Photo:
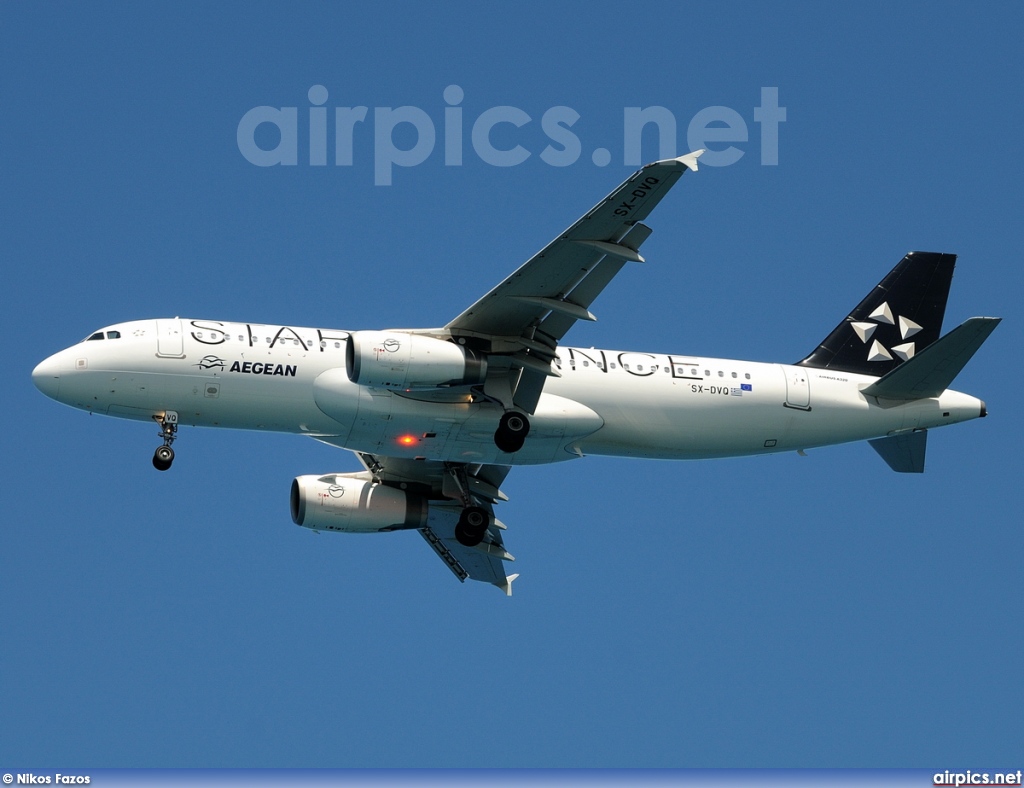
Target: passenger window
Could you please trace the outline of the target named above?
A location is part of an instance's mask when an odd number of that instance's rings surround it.
[[[589,362],[587,361],[583,361],[583,366],[585,367],[589,367]]]
[[[718,372],[718,376],[720,377],[724,377],[724,372],[720,370]]]
[[[745,376],[744,374],[745,379],[750,380],[751,377],[749,373],[745,373]]]
[[[736,372],[732,372],[731,375],[732,378],[737,378],[737,374]]]

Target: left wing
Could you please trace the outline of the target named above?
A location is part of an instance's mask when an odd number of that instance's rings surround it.
[[[699,150],[681,157],[656,162],[641,168],[591,210],[477,302],[444,327],[452,337],[486,340],[495,372],[500,371],[495,354],[507,354],[507,370],[523,372],[507,389],[514,394],[514,405],[532,414],[547,376],[558,374],[551,366],[557,344],[577,320],[596,320],[589,307],[627,261],[644,262],[638,250],[652,232],[642,222],[687,169],[697,171],[697,160],[704,151]]]

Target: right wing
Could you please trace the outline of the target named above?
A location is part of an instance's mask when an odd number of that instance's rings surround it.
[[[516,560],[504,548],[500,530],[505,527],[498,521],[489,529],[487,537],[477,546],[471,548],[461,544],[455,537],[455,526],[459,518],[460,507],[452,505],[430,505],[427,526],[418,531],[460,581],[464,581],[468,578],[493,584],[504,591],[510,597],[512,593],[512,582],[518,577],[518,573],[506,576],[503,562]]]
[[[505,549],[501,533],[506,527],[495,518],[482,543],[472,547],[461,544],[455,537],[455,526],[461,513],[463,492],[459,486],[463,481],[474,504],[484,507],[493,515],[493,504],[508,499],[499,489],[511,467],[492,465],[471,465],[407,459],[357,452],[359,460],[376,481],[416,493],[430,500],[427,525],[418,531],[459,580],[472,579],[493,584],[511,595],[511,583],[519,574],[506,576],[503,562],[516,560]]]

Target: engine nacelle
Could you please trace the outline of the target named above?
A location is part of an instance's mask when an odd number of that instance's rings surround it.
[[[362,385],[395,389],[421,389],[445,386],[472,385],[482,383],[486,374],[486,359],[461,345],[424,335],[387,331],[358,331],[350,334],[346,354],[346,371],[351,382]]]
[[[291,486],[290,505],[293,523],[312,529],[359,533],[389,531],[422,527],[427,523],[428,505],[425,499],[398,489],[374,482],[363,474],[303,475],[294,479]]]

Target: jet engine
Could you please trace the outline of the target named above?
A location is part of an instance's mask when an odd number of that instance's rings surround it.
[[[346,355],[346,371],[351,382],[366,386],[399,389],[418,389],[481,384],[486,374],[486,358],[456,343],[423,335],[389,331],[358,331],[350,334]]]
[[[366,473],[349,474],[309,475],[295,478],[292,483],[290,497],[291,517],[297,525],[317,530],[363,533],[419,528],[427,523],[428,505],[424,498],[373,481]]]

